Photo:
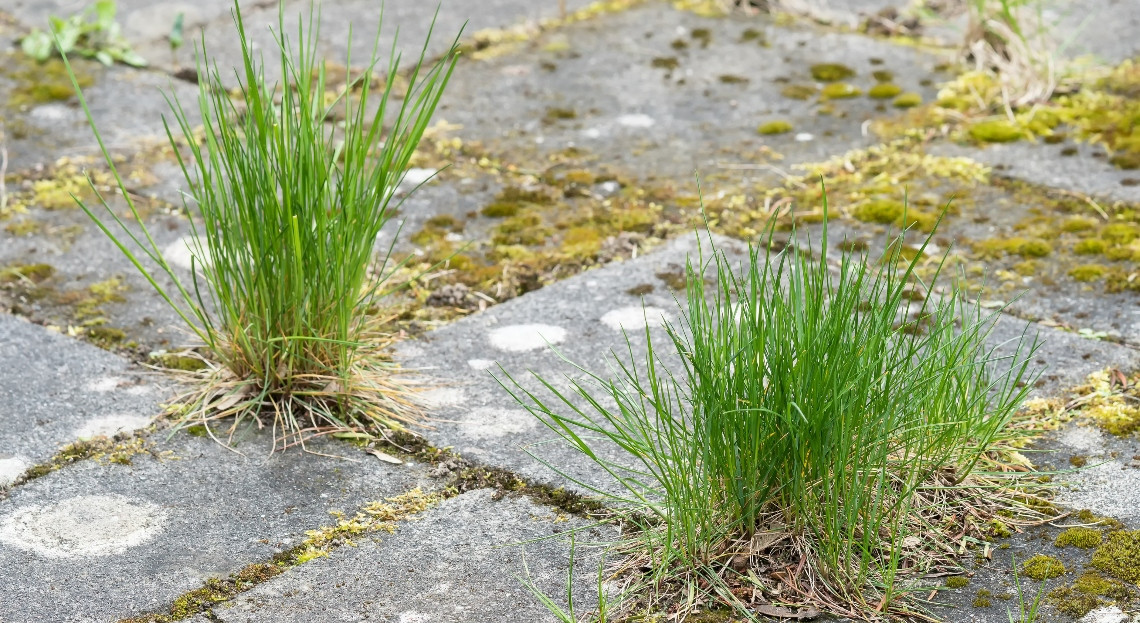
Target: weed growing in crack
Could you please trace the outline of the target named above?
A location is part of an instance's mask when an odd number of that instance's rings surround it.
[[[251,47],[238,5],[233,12],[244,63],[234,71],[240,86],[233,96],[203,48],[198,63],[198,108],[204,127],[196,129],[182,103],[168,95],[175,127],[163,122],[189,189],[187,212],[201,219],[192,236],[192,281],[188,284],[171,268],[138,212],[93,121],[88,105],[72,75],[80,101],[135,223],[126,224],[100,194],[102,217],[78,198],[82,208],[207,346],[213,364],[202,376],[208,380],[181,408],[183,418],[235,416],[234,427],[247,418],[271,418],[279,446],[302,443],[309,433],[400,427],[416,414],[405,386],[392,378],[393,367],[380,357],[383,324],[373,306],[389,289],[386,254],[378,270],[373,263],[375,238],[401,203],[393,198],[455,66],[456,45],[432,65],[425,62],[427,43],[409,76],[407,95],[393,93],[400,58],[393,43],[383,85],[375,78],[379,57],[379,27],[368,65],[337,92],[326,81],[326,64],[316,56],[320,21],[311,8],[307,24],[301,18],[294,41],[286,31],[283,7],[279,13],[272,59],[279,60],[282,85],[266,81],[264,60]],[[155,277],[162,272],[175,283],[172,289],[164,288]]]
[[[576,483],[605,497],[626,525],[625,562],[612,570],[628,598],[620,611],[684,613],[718,604],[751,621],[759,615],[805,617],[820,610],[857,618],[909,611],[926,572],[956,567],[948,544],[960,530],[980,544],[985,534],[956,521],[967,506],[992,514],[1000,505],[1017,506],[1014,495],[979,466],[995,464],[990,449],[1013,433],[1005,432],[1034,379],[1027,367],[1038,344],[1023,335],[998,349],[985,344],[998,318],[969,303],[955,287],[934,291],[914,274],[922,254],[910,261],[902,258],[902,235],[888,240],[886,256],[873,263],[862,253],[845,252],[837,259],[829,255],[826,220],[818,253],[795,239],[780,251],[767,240],[751,247],[742,269],[713,243],[689,261],[680,321],[666,325],[666,346],[650,332],[627,338],[628,351],[606,377],[574,365],[586,381],[565,383],[536,376],[543,389],[530,391],[505,372],[501,384],[516,400],[569,444],[614,477],[617,493]],[[616,444],[628,460],[607,459]],[[917,287],[931,294],[919,301],[911,294]]]

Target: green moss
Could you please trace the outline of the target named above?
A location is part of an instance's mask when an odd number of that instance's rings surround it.
[[[991,599],[992,595],[990,591],[986,589],[979,589],[972,604],[976,608],[983,608],[990,607],[992,603]]]
[[[945,581],[945,586],[952,589],[956,589],[963,588],[969,584],[969,579],[963,576],[950,576]]]
[[[1038,274],[1040,270],[1040,263],[1035,260],[1024,260],[1013,265],[1012,267],[1013,271],[1022,276],[1033,276]]]
[[[891,99],[902,93],[902,88],[890,82],[884,82],[875,85],[869,89],[868,94],[869,97],[875,99]]]
[[[686,49],[690,46],[687,41],[681,38],[677,38],[671,42],[671,46],[674,50],[681,51]]]
[[[1048,602],[1061,612],[1075,619],[1083,618],[1087,613],[1101,605],[1101,600],[1094,596],[1077,591],[1072,588],[1063,586],[1048,592]]]
[[[1058,535],[1054,541],[1054,545],[1058,547],[1074,546],[1083,549],[1087,549],[1095,547],[1101,544],[1102,540],[1102,535],[1101,531],[1095,529],[1083,527],[1073,527],[1065,530]]]
[[[1065,568],[1062,562],[1057,558],[1041,554],[1038,554],[1023,562],[1021,568],[1022,575],[1029,578],[1040,581],[1059,577],[1065,573]]]
[[[1073,249],[1074,253],[1082,255],[1093,255],[1103,253],[1107,247],[1104,241],[1096,238],[1090,238],[1081,240],[1074,245]]]
[[[494,218],[502,218],[511,217],[517,215],[520,209],[519,203],[511,202],[496,201],[483,207],[480,212],[484,216]]]
[[[655,57],[650,63],[652,67],[669,71],[674,71],[679,65],[679,60],[675,57]]]
[[[190,372],[201,370],[207,368],[207,363],[199,357],[192,356],[187,354],[159,352],[151,355],[150,360],[153,364],[169,370],[185,371]]]
[[[721,83],[728,84],[745,84],[749,82],[749,79],[742,76],[730,74],[726,74],[724,75],[719,75],[718,79]]]
[[[508,219],[498,226],[492,240],[497,245],[515,245],[536,246],[544,244],[552,232],[548,227],[544,226],[541,217],[532,213],[523,213]]]
[[[117,328],[102,326],[95,326],[87,328],[87,336],[95,344],[105,347],[113,346],[121,343],[125,341],[127,337],[126,333],[122,330]]]
[[[1124,528],[1123,524],[1117,520],[1109,517],[1095,515],[1090,509],[1082,509],[1076,513],[1076,518],[1083,523],[1098,525],[1104,527],[1108,530],[1120,530]]]
[[[15,64],[15,69],[8,74],[16,84],[8,93],[8,106],[17,110],[42,104],[69,100],[76,94],[65,66],[61,60],[53,59],[40,64],[20,55],[12,54],[5,57],[6,62]],[[86,88],[94,84],[94,77],[85,69],[87,62],[74,62],[73,68],[81,88]]]
[[[892,104],[895,108],[906,109],[917,107],[922,104],[922,98],[920,94],[913,92],[908,92],[900,95],[894,100]]]
[[[1128,170],[1133,170],[1140,169],[1140,151],[1129,151],[1115,154],[1109,158],[1109,163],[1121,169]]]
[[[712,39],[712,32],[707,28],[693,28],[690,33],[691,38],[700,42],[702,47],[707,47]]]
[[[577,118],[577,112],[574,110],[569,108],[555,107],[548,107],[544,115],[544,121],[550,123],[562,120],[569,120]]]
[[[1074,217],[1066,220],[1062,223],[1061,228],[1062,231],[1072,233],[1080,232],[1089,230],[1095,227],[1096,222],[1091,219],[1083,217]]]
[[[603,238],[595,227],[582,226],[568,229],[563,236],[562,251],[572,257],[584,259],[592,259],[600,250],[603,242]]]
[[[1052,251],[1052,247],[1047,241],[1039,239],[1030,239],[1022,243],[1017,249],[1017,253],[1023,257],[1032,257],[1036,258],[1048,256]]]
[[[991,519],[988,525],[989,526],[988,533],[993,538],[1008,538],[1012,536],[1012,532],[1008,525],[1001,521],[996,519]]]
[[[812,85],[798,84],[790,84],[783,87],[781,94],[785,97],[797,100],[807,100],[813,97],[818,93],[818,89]]]
[[[1068,275],[1075,280],[1081,282],[1090,282],[1098,280],[1103,277],[1106,271],[1105,267],[1097,264],[1084,264],[1074,267],[1068,271]]]
[[[1004,119],[984,121],[975,123],[969,127],[969,135],[975,140],[982,143],[1006,143],[1018,141],[1023,137],[1023,131]]]
[[[1087,465],[1087,458],[1083,455],[1074,455],[1069,458],[1069,463],[1074,467],[1080,468]]]
[[[41,225],[38,221],[28,218],[17,220],[5,225],[5,231],[16,237],[20,237],[32,235],[38,233],[41,229]]]
[[[908,207],[902,202],[890,199],[875,199],[859,205],[852,211],[852,215],[858,220],[882,224],[892,224],[899,227],[914,227],[926,232],[932,229],[937,218],[912,206]]]
[[[780,120],[775,120],[763,124],[758,127],[757,132],[762,135],[775,135],[787,133],[793,130],[792,124],[786,121]]]
[[[1114,261],[1123,261],[1133,259],[1134,255],[1134,251],[1130,247],[1116,246],[1111,246],[1105,250],[1104,254],[1107,259]]]
[[[446,214],[442,214],[430,218],[426,221],[426,225],[437,228],[450,230],[454,232],[461,232],[464,228],[464,222],[452,215]]]
[[[1085,409],[1084,415],[1096,422],[1097,426],[1115,436],[1122,437],[1129,436],[1140,428],[1140,409],[1121,399],[1117,398]]]
[[[654,285],[646,283],[634,286],[626,290],[626,293],[633,296],[641,296],[649,294],[654,291]]]
[[[0,283],[6,283],[20,281],[29,281],[33,283],[40,283],[52,277],[55,273],[55,268],[50,265],[41,263],[35,264],[14,264],[6,267],[0,270]]]
[[[1113,223],[1102,228],[1100,232],[1100,237],[1109,243],[1123,245],[1127,244],[1135,240],[1140,233],[1140,229],[1135,225],[1130,223]]]
[[[205,425],[194,425],[181,429],[188,434],[195,437],[206,437],[209,433]]]
[[[1133,583],[1140,583],[1140,530],[1127,531],[1121,530],[1108,534],[1093,555],[1090,566],[1126,582]]]
[[[747,42],[756,41],[763,44],[767,41],[763,31],[753,28],[748,28],[741,33],[740,42]]]
[[[822,98],[829,99],[847,99],[857,97],[862,94],[862,91],[856,87],[847,83],[839,82],[834,82],[824,86],[820,93]]]
[[[814,64],[810,67],[810,71],[813,78],[821,82],[826,82],[831,83],[840,81],[855,76],[855,71],[849,67],[841,64],[831,63]]]
[[[873,79],[880,83],[888,83],[893,82],[894,78],[894,73],[888,70],[881,70],[873,70],[872,75]]]

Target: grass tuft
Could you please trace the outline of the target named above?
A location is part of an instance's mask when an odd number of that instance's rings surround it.
[[[401,58],[394,42],[385,67],[380,64],[378,26],[370,60],[358,74],[336,91],[326,79],[327,64],[316,54],[321,18],[313,8],[291,36],[281,7],[269,58],[282,82],[267,81],[265,58],[251,47],[237,3],[232,12],[242,51],[242,66],[233,69],[239,87],[232,93],[202,44],[197,67],[199,90],[196,105],[204,127],[195,128],[182,102],[168,96],[174,122],[163,122],[190,192],[185,207],[192,216],[192,278],[189,283],[171,268],[146,226],[127,226],[100,194],[101,215],[77,198],[81,206],[204,343],[211,364],[198,376],[205,380],[178,413],[188,421],[234,416],[233,428],[246,419],[270,420],[281,447],[302,443],[309,434],[400,427],[416,414],[405,386],[390,376],[395,367],[381,357],[383,317],[376,312],[376,302],[392,289],[385,267],[391,252],[374,264],[374,241],[401,203],[393,198],[454,68],[456,44],[437,63],[426,64],[426,42],[407,78],[408,94],[393,93]],[[143,222],[93,122],[85,99],[73,79],[80,101],[136,224]],[[175,283],[171,290],[160,285],[155,275],[163,272]],[[389,79],[374,80],[379,67]]]
[[[966,538],[981,542],[988,527],[958,524],[964,513],[991,518],[998,502],[1014,507],[1013,496],[976,467],[994,459],[992,451],[1033,383],[1027,366],[1038,344],[1024,335],[999,349],[985,345],[997,316],[985,315],[953,287],[935,292],[913,272],[923,253],[910,262],[901,257],[902,235],[887,240],[887,256],[875,262],[862,253],[829,251],[825,219],[819,251],[795,239],[776,252],[763,240],[751,246],[740,267],[714,244],[689,260],[679,322],[667,324],[665,345],[650,333],[627,336],[627,356],[616,357],[611,379],[577,366],[569,385],[534,374],[542,389],[528,389],[504,371],[501,383],[514,398],[567,443],[600,465],[613,479],[615,489],[577,483],[605,497],[625,524],[627,561],[613,571],[639,596],[626,607],[682,613],[720,603],[751,622],[762,609],[804,615],[815,609],[858,618],[908,612],[910,600],[898,599],[919,588],[927,571],[956,569],[951,552]],[[916,288],[939,296],[913,297]]]

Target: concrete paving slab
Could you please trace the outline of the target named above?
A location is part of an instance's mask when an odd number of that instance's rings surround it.
[[[0,620],[13,623],[55,621],[106,622],[150,612],[165,612],[178,595],[201,586],[208,578],[228,575],[251,563],[268,561],[276,553],[302,542],[305,531],[336,523],[328,511],[338,509],[350,514],[367,502],[397,495],[425,481],[423,468],[410,464],[395,466],[383,463],[346,444],[317,444],[314,449],[346,457],[342,460],[293,451],[269,456],[266,435],[252,436],[235,447],[244,457],[210,440],[181,434],[170,442],[158,444],[159,458],[136,454],[129,466],[85,461],[18,487],[0,505],[0,572],[5,590],[0,591]]]
[[[551,440],[556,436],[513,401],[492,375],[502,376],[500,365],[526,388],[538,391],[539,385],[526,373],[529,369],[558,384],[566,376],[582,378],[547,346],[552,345],[570,360],[606,377],[611,351],[630,356],[619,328],[640,333],[646,320],[657,326],[663,314],[676,321],[680,314],[666,282],[682,273],[687,254],[696,254],[696,236],[685,236],[650,254],[572,277],[432,332],[401,347],[404,366],[425,372],[445,389],[433,414],[439,420],[424,434],[436,447],[451,447],[464,456],[511,470],[529,477],[564,485],[572,479],[608,491],[613,483],[586,458]],[[1136,351],[1122,346],[1087,339],[1055,329],[1030,325],[1030,335],[1039,330],[1044,344],[1034,365],[1046,367],[1038,392],[1044,394],[1083,382],[1086,374],[1110,365],[1128,369],[1140,364]],[[1022,334],[1028,323],[1011,317],[1002,317],[993,331],[992,344],[1001,344]],[[643,357],[644,346],[639,334],[634,336],[633,357]],[[624,463],[630,459],[615,448],[606,458]],[[565,473],[566,479],[529,454],[533,453]],[[743,243],[721,240],[725,248],[741,250]],[[653,325],[655,340],[663,339],[663,330]]]
[[[463,64],[454,76],[438,115],[464,127],[463,138],[481,140],[492,153],[510,154],[513,162],[540,162],[571,149],[597,157],[600,162],[623,166],[646,178],[691,179],[695,170],[705,176],[733,171],[756,177],[769,165],[784,167],[796,162],[824,159],[841,151],[870,144],[872,137],[864,135],[863,122],[890,109],[890,101],[873,100],[865,94],[874,84],[873,70],[891,70],[902,90],[920,93],[928,102],[935,94],[933,68],[946,59],[857,34],[840,34],[807,26],[778,27],[767,17],[700,18],[662,3],[647,3],[630,10],[545,33],[516,53]],[[810,67],[818,63],[841,63],[856,73],[846,80],[861,93],[858,97],[820,101]],[[776,135],[758,135],[758,126],[773,121],[788,121],[792,130]],[[802,101],[781,94],[786,87],[808,88]]]
[[[85,437],[142,427],[161,412],[160,404],[169,390],[162,381],[131,365],[127,360],[80,341],[48,331],[17,317],[0,313],[0,359],[3,369],[0,379],[0,456],[0,489],[28,468],[51,457],[62,445]]]
[[[466,623],[476,621],[488,623],[543,622],[556,620],[517,579],[525,576],[523,556],[534,584],[557,601],[564,601],[570,548],[566,537],[546,538],[571,529],[583,529],[575,538],[581,542],[611,540],[616,534],[612,528],[587,528],[589,521],[568,517],[519,497],[494,501],[492,490],[477,490],[453,498],[422,515],[399,524],[395,534],[351,548],[339,548],[330,555],[295,568],[213,610],[214,619],[223,623],[361,621]],[[574,596],[577,612],[587,612],[596,606],[597,549],[578,547],[574,562]]]

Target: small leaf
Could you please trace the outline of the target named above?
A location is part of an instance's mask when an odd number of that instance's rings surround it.
[[[95,58],[105,66],[110,66],[113,64],[114,60],[108,52],[101,50],[95,52]]]
[[[128,65],[136,67],[144,67],[148,64],[146,60],[132,50],[128,49],[119,54],[119,60]]]
[[[403,464],[403,461],[397,458],[372,448],[367,448],[366,452],[387,463],[397,465]]]
[[[179,49],[183,44],[184,13],[179,12],[175,18],[172,29],[169,36],[170,45],[172,49]]]
[[[94,4],[94,8],[97,23],[100,28],[108,28],[113,24],[116,12],[116,5],[114,0],[99,0]]]
[[[21,43],[21,47],[24,53],[30,57],[38,61],[46,61],[51,55],[53,44],[51,37],[45,32],[38,30],[34,30],[22,39]]]

